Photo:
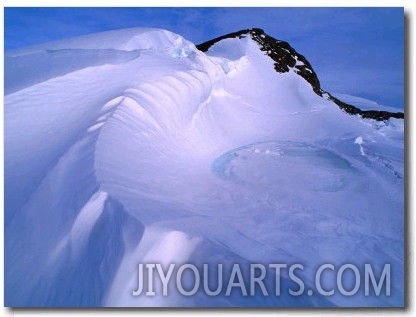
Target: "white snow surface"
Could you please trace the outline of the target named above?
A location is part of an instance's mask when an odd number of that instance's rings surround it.
[[[398,108],[381,105],[374,101],[365,98],[338,93],[332,93],[332,95],[341,100],[347,103],[350,103],[358,107],[362,110],[378,110],[392,112],[398,112],[399,110]],[[397,105],[403,107],[405,106],[403,105]]]
[[[309,84],[294,72],[276,73],[272,60],[263,53],[251,38],[227,39],[215,44],[205,55],[180,36],[164,30],[136,28],[102,33],[5,53],[5,305],[10,306],[330,306],[401,306],[404,299],[404,120],[378,122],[346,114],[330,101],[316,95]],[[386,262],[392,265],[392,296],[343,296],[338,293],[330,297],[306,296],[294,297],[283,291],[281,297],[257,297],[225,296],[209,297],[200,292],[191,297],[182,297],[174,287],[168,297],[131,296],[137,285],[137,265],[146,262],[167,265],[171,263],[219,264],[278,263],[301,263],[305,268],[302,274],[306,289],[314,288],[314,273],[319,265],[330,262],[338,268],[345,263],[353,263],[362,271],[366,262],[380,269]],[[285,271],[283,285],[290,285]],[[270,283],[276,278],[269,271]]]

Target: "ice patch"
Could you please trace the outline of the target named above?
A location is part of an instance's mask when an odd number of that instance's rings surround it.
[[[305,190],[328,191],[338,191],[344,188],[354,172],[353,168],[346,160],[327,150],[306,144],[296,143],[280,143],[266,142],[246,146],[230,151],[219,157],[212,163],[211,170],[218,178],[247,186],[259,186],[259,188],[269,186],[274,182],[281,184],[277,189],[284,187],[284,191],[291,189],[294,191],[302,189]]]

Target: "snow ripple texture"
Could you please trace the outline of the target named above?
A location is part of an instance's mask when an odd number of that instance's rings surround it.
[[[294,72],[276,74],[272,62],[250,38],[222,40],[204,54],[180,36],[167,31],[151,29],[130,29],[99,34],[6,53],[5,140],[5,304],[11,306],[335,306],[399,306],[403,304],[404,219],[404,186],[403,121],[394,118],[381,124],[347,115],[329,101],[316,95],[308,83]],[[328,298],[290,295],[245,298],[241,296],[209,297],[200,292],[189,299],[172,290],[169,297],[132,297],[137,282],[137,264],[146,262],[167,264],[174,263],[246,264],[253,263],[303,263],[306,289],[313,287],[314,270],[322,263],[342,264],[353,263],[361,270],[367,262],[377,267],[389,262],[393,266],[391,296],[346,298],[338,294]],[[288,285],[287,276],[283,275],[282,285]],[[276,278],[270,274],[269,284]]]

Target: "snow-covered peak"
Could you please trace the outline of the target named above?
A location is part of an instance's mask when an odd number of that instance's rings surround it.
[[[261,51],[265,52],[274,62],[274,69],[281,74],[292,70],[305,79],[312,87],[315,92],[319,94],[321,93],[321,89],[318,77],[316,75],[312,67],[305,57],[301,55],[295,50],[287,42],[275,39],[268,35],[261,29],[256,28],[239,31],[222,36],[198,45],[197,48],[203,51],[208,51],[211,46],[227,38],[243,38],[248,36],[254,40],[258,44]]]
[[[315,92],[311,66],[283,42],[275,41],[256,30],[215,40],[205,53],[180,36],[164,30],[146,29],[128,29],[82,37],[6,53],[5,62],[5,306],[245,306],[305,306],[324,305],[357,306],[403,306],[404,221],[404,120],[392,118],[377,122],[346,114],[335,106],[330,94]],[[338,267],[346,263],[355,263],[361,271],[368,261],[376,266],[391,263],[392,296],[354,296],[347,298],[338,293],[329,298],[320,295],[293,297],[287,292],[290,282],[287,272],[281,274],[282,297],[273,297],[209,296],[199,293],[194,297],[183,297],[174,288],[169,296],[133,297],[132,291],[137,284],[137,265],[148,261],[155,263],[209,263],[215,271],[218,262],[228,267],[234,263],[300,263],[305,266],[304,281],[306,289],[314,288],[313,269],[323,263],[331,263]],[[273,283],[275,276],[272,272],[264,283]]]
[[[283,73],[293,71],[309,83],[315,93],[332,101],[341,109],[347,113],[354,115],[359,115],[362,117],[382,121],[388,120],[390,118],[404,118],[404,113],[393,111],[383,111],[376,109],[367,109],[363,110],[354,105],[345,102],[335,97],[322,89],[317,75],[308,61],[304,56],[300,54],[287,42],[275,39],[267,34],[260,28],[253,28],[231,33],[211,40],[198,45],[197,48],[205,52],[212,50],[212,46],[217,46],[222,44],[218,44],[227,39],[237,38],[239,39],[248,37],[257,43],[261,51],[262,51],[274,61],[274,69],[279,73]]]

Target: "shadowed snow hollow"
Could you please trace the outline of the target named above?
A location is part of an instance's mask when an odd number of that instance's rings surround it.
[[[330,100],[315,93],[311,85],[292,68],[284,73],[276,73],[273,61],[250,36],[225,39],[215,44],[205,53],[178,35],[163,30],[147,29],[127,29],[88,36],[5,53],[5,306],[12,306],[372,306],[403,306],[404,216],[404,189],[403,120],[394,118],[379,122],[345,114]],[[137,285],[137,265],[149,261],[165,265],[186,263],[223,265],[259,263],[302,263],[305,268],[302,274],[307,290],[314,286],[314,271],[321,263],[331,263],[338,267],[351,262],[361,270],[367,262],[378,268],[389,262],[393,268],[391,296],[306,296],[262,297],[261,293],[249,298],[240,295],[211,297],[200,292],[192,297],[184,297],[174,288],[168,296],[134,297],[132,293]],[[282,272],[282,287],[290,285],[287,272]],[[266,283],[276,280],[270,271]]]

